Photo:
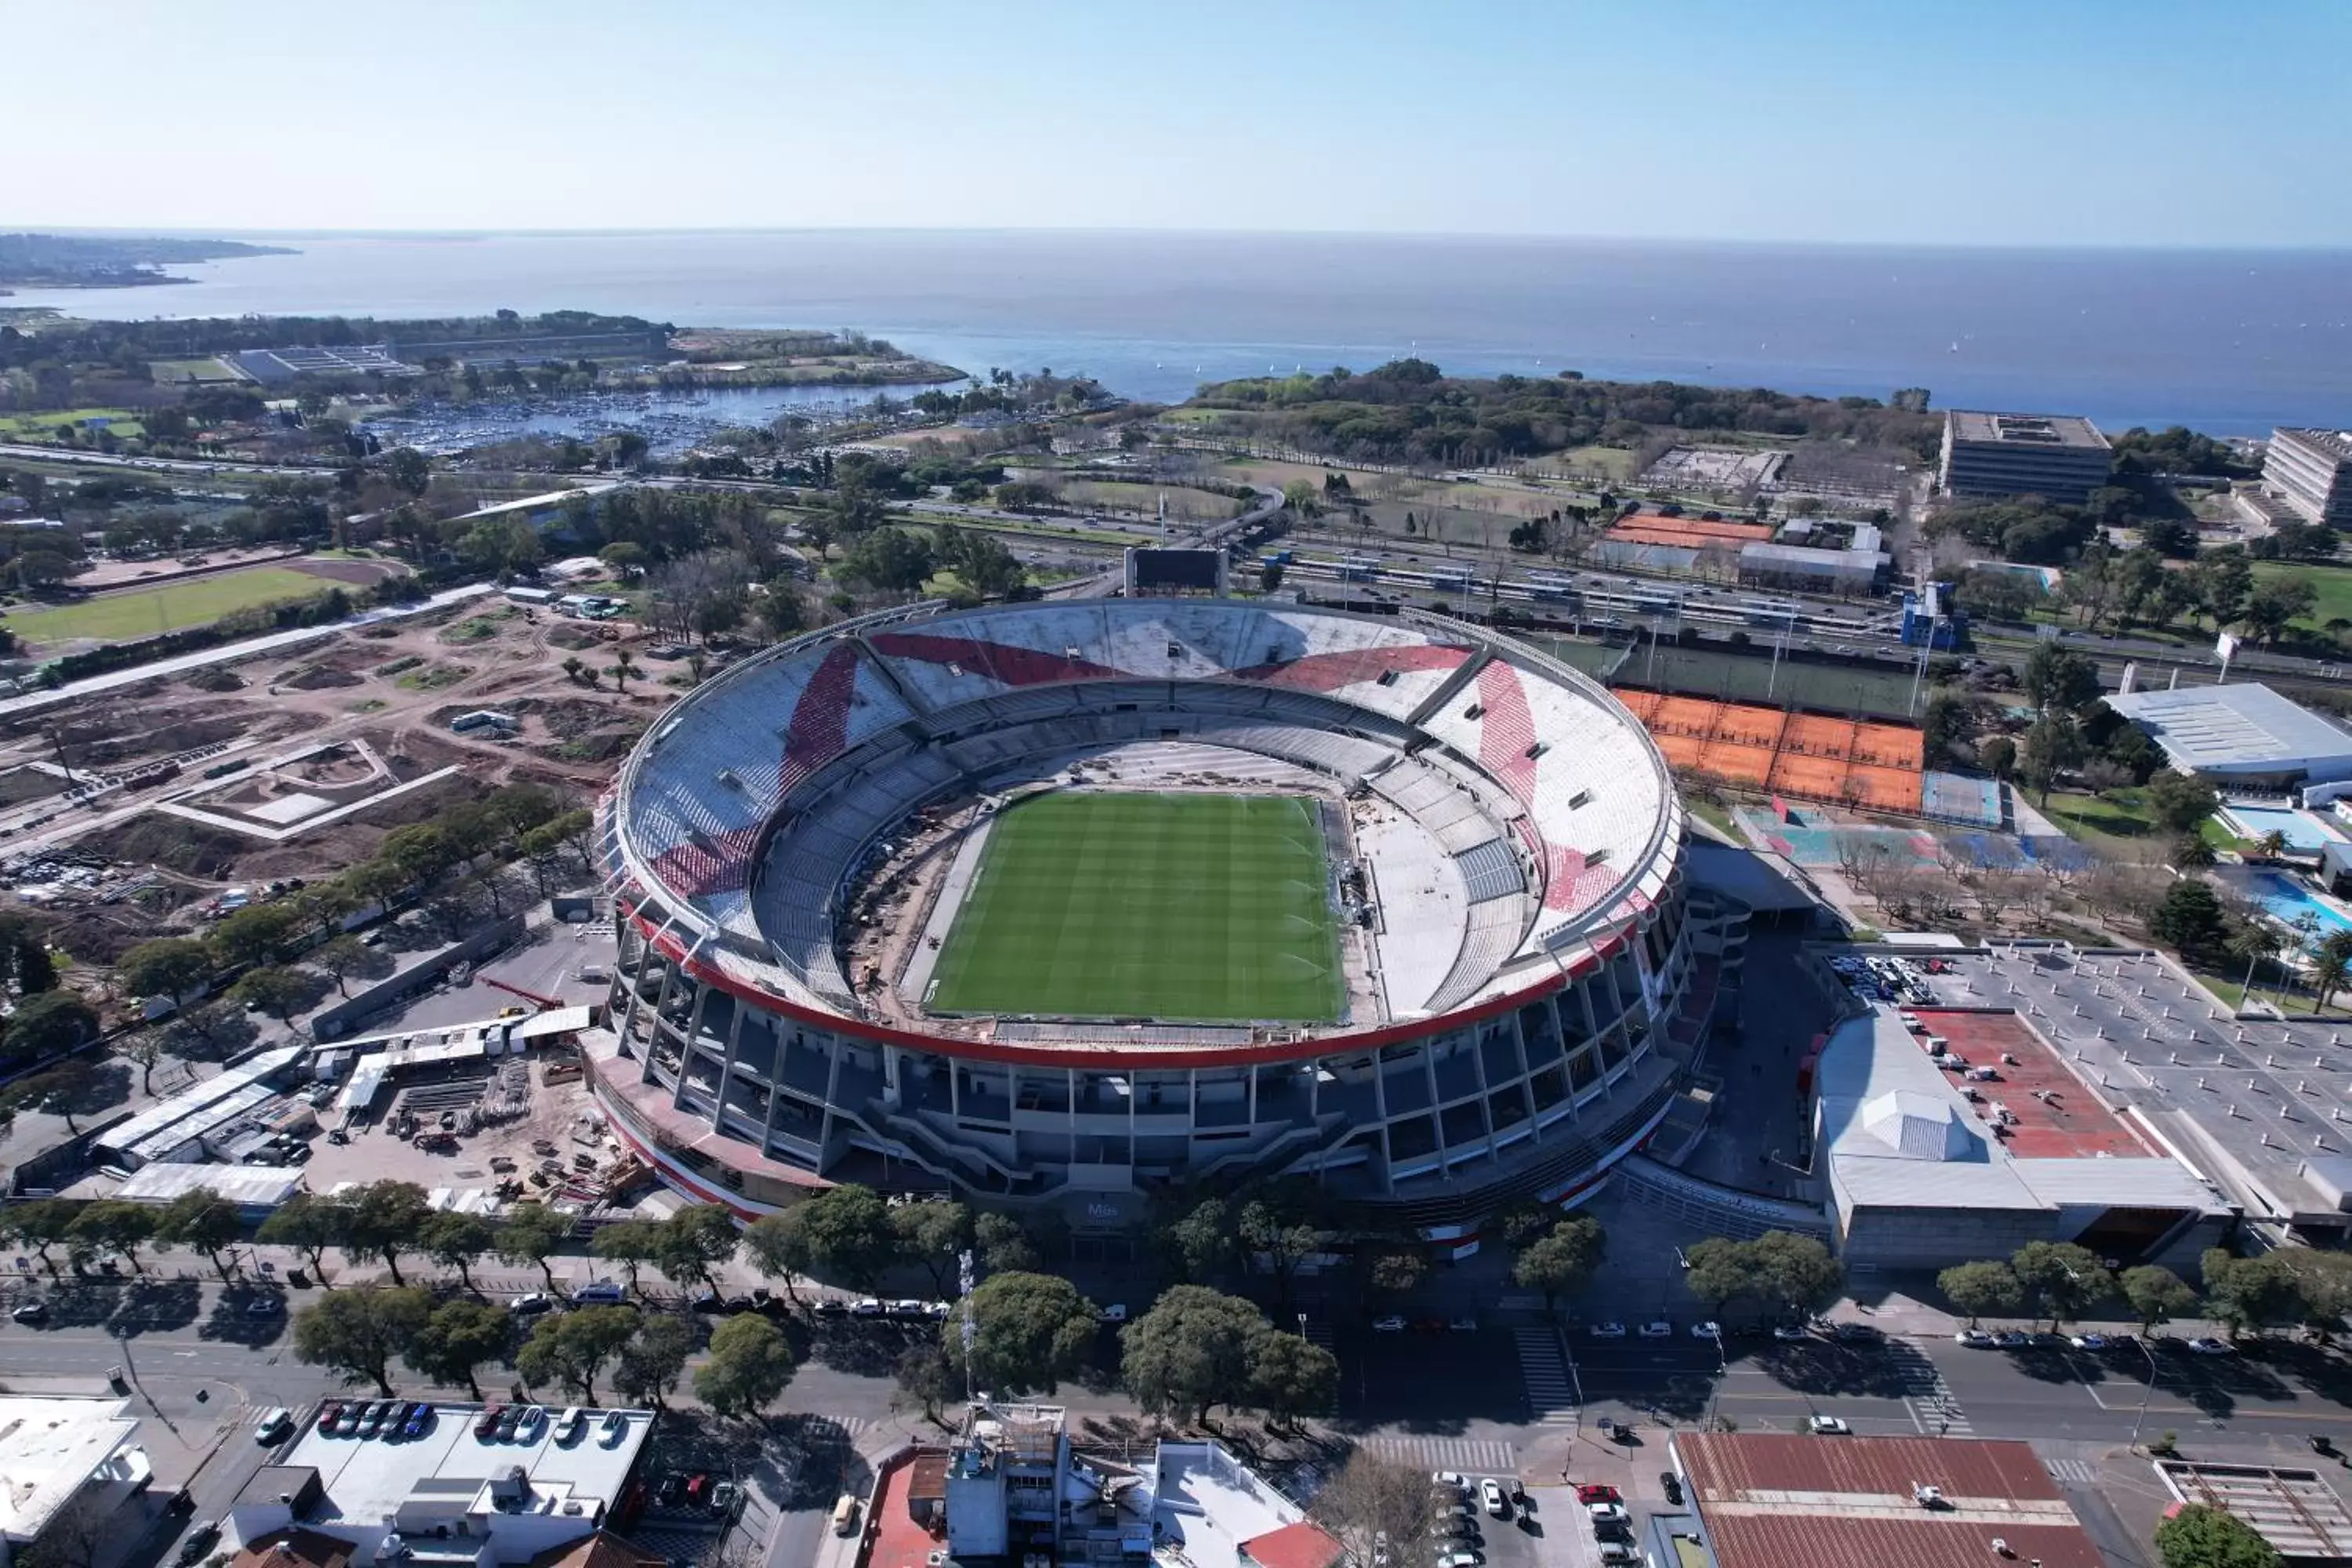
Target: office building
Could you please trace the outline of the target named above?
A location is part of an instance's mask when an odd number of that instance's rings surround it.
[[[2282,427],[2274,430],[2263,469],[2262,490],[2283,503],[2307,522],[2338,528],[2352,527],[2352,431]]]
[[[1938,483],[1946,494],[1961,500],[2033,495],[2062,504],[2082,504],[2093,490],[2107,483],[2113,458],[2108,441],[2090,421],[2080,416],[1956,411],[1947,413]]]

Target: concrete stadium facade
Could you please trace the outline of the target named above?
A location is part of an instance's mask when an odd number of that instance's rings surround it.
[[[1246,602],[1111,600],[955,612],[923,605],[826,628],[734,668],[685,698],[645,736],[599,810],[621,939],[607,1031],[587,1051],[595,1093],[620,1134],[678,1190],[751,1214],[773,1211],[833,1181],[940,1192],[1013,1210],[1058,1205],[1076,1230],[1132,1229],[1155,1191],[1299,1174],[1437,1238],[1470,1237],[1482,1215],[1517,1199],[1572,1200],[1647,1136],[1670,1107],[1687,1059],[1675,1042],[1700,947],[1685,888],[1683,813],[1664,762],[1634,717],[1584,676],[1516,641],[1438,616],[1365,616]],[[1177,743],[1280,759],[1426,838],[1433,900],[1382,890],[1391,937],[1443,951],[1422,992],[1371,996],[1337,1026],[886,1016],[843,970],[836,941],[852,880],[912,814],[1087,758]]]

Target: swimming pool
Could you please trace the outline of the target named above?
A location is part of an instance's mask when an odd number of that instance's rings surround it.
[[[2258,840],[2273,831],[2280,832],[2289,848],[2305,854],[2317,854],[2329,842],[2340,840],[2343,836],[2313,814],[2287,808],[2233,804],[2225,804],[2218,814],[2241,839]]]
[[[2323,937],[2336,931],[2352,931],[2352,919],[2287,876],[2278,872],[2226,867],[2216,874],[2228,885],[2243,893],[2266,912],[2291,927],[2307,914],[2317,921],[2317,935]]]

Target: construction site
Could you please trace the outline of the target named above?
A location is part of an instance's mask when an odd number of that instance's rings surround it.
[[[397,619],[327,631],[296,645],[178,671],[62,702],[37,698],[0,702],[0,887],[51,918],[54,942],[80,958],[103,964],[142,940],[194,929],[224,897],[364,861],[390,831],[509,784],[538,783],[585,802],[608,783],[611,765],[671,698],[650,667],[619,691],[609,670],[615,652],[638,641],[633,628],[568,622],[488,597]],[[499,721],[458,723],[488,712]]]

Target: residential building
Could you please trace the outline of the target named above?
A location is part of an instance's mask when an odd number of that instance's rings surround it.
[[[2035,495],[2061,504],[2079,504],[2109,479],[2113,457],[2107,439],[2087,418],[2066,416],[1955,411],[1947,413],[1938,481],[1945,493],[1960,499]]]
[[[58,1561],[86,1560],[110,1517],[152,1478],[147,1454],[135,1440],[139,1423],[129,1412],[129,1399],[0,1396],[0,1568],[37,1542],[54,1543]]]
[[[2352,431],[2282,427],[2273,431],[2263,469],[2262,490],[2283,503],[2307,522],[2338,528],[2352,528]]]

